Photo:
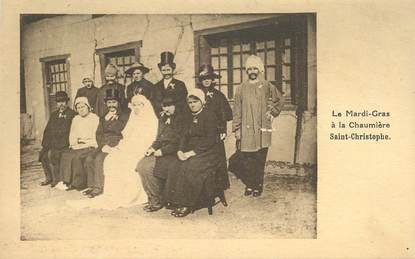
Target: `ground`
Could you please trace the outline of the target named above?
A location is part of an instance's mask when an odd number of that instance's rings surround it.
[[[231,188],[226,191],[226,197],[230,206],[225,207],[220,204],[216,205],[213,210],[213,215],[208,215],[207,209],[202,209],[184,218],[175,218],[170,215],[170,211],[165,209],[152,213],[146,213],[138,206],[126,209],[119,209],[112,211],[86,209],[78,210],[67,206],[64,201],[74,199],[86,199],[78,191],[64,191],[44,186],[39,186],[39,182],[43,180],[43,170],[37,159],[39,148],[37,144],[22,145],[21,159],[21,240],[45,240],[112,239],[171,238],[316,238],[316,172],[314,167],[300,166],[290,166],[284,163],[268,163],[266,172],[264,194],[258,198],[243,196],[244,185],[231,174]]]

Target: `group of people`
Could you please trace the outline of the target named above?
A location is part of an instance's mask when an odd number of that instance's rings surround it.
[[[271,143],[272,119],[280,113],[283,103],[281,95],[275,86],[263,79],[264,67],[259,57],[252,55],[246,60],[246,70],[249,80],[236,90],[233,111],[223,93],[215,88],[215,80],[220,77],[209,64],[202,65],[197,76],[200,84],[188,90],[184,83],[174,77],[175,67],[174,54],[166,51],[161,53],[161,60],[158,67],[164,78],[154,85],[143,77],[150,70],[141,63],[134,63],[125,73],[132,75],[132,83],[126,88],[117,82],[118,68],[110,63],[105,70],[105,84],[99,88],[95,87],[91,77],[85,77],[82,82],[85,86],[78,90],[73,107],[75,111],[68,107],[69,97],[65,92],[56,92],[57,110],[52,113],[45,129],[39,158],[43,167],[46,179],[41,184],[64,190],[78,190],[91,199],[68,201],[71,206],[110,209],[144,203],[143,209],[148,212],[158,211],[164,207],[171,209],[174,217],[183,217],[197,209],[207,207],[210,214],[216,198],[227,207],[224,191],[230,187],[224,141],[227,136],[227,123],[232,120],[232,130],[235,134],[239,149],[245,156],[243,163],[236,167],[235,174],[246,184],[245,195],[260,196],[263,190],[264,167],[268,148]]]

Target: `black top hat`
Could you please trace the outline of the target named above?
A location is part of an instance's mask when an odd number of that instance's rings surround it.
[[[131,74],[137,69],[141,70],[143,73],[144,74],[148,73],[150,69],[146,67],[141,63],[137,62],[133,63],[125,72],[125,74]]]
[[[57,102],[62,102],[66,101],[65,102],[69,100],[69,98],[66,92],[62,91],[58,91],[58,93],[57,91],[55,95],[56,101]]]
[[[106,95],[104,99],[106,101],[111,100],[115,100],[119,101],[120,97],[118,89],[111,88],[106,90]]]
[[[199,81],[203,81],[205,79],[210,78],[212,79],[221,78],[221,76],[214,72],[214,68],[209,64],[204,64],[200,67],[198,76]]]
[[[158,67],[160,68],[164,65],[169,64],[173,69],[177,66],[176,65],[174,62],[174,54],[171,52],[167,51],[160,53],[160,63],[158,63]]]
[[[162,102],[162,106],[166,106],[175,105],[176,103],[176,99],[174,95],[169,95],[171,94],[164,96]]]

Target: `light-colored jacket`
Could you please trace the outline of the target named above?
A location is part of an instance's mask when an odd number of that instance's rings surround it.
[[[75,149],[80,149],[90,147],[97,147],[96,135],[96,131],[99,123],[99,119],[97,115],[91,112],[85,117],[81,117],[80,115],[76,115],[73,119],[70,132],[69,139],[70,148]]]
[[[269,111],[273,117],[278,116],[282,109],[284,101],[281,92],[272,84],[265,80],[260,80],[259,82],[252,84],[248,82],[244,82],[241,86],[236,89],[234,100],[234,104],[232,130],[234,132],[240,129],[241,133],[241,151],[248,152],[258,151],[259,149],[269,147],[271,144],[271,135],[273,130],[272,125],[272,119],[267,118],[266,113]]]

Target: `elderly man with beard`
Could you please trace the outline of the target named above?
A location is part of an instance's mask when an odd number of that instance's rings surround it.
[[[42,144],[42,148],[39,155],[39,160],[42,164],[46,180],[41,182],[42,187],[50,184],[53,188],[59,181],[59,172],[60,160],[62,153],[69,147],[69,136],[72,120],[76,114],[73,110],[68,107],[69,98],[65,91],[58,91],[55,96],[58,109],[51,114],[43,135]]]
[[[122,132],[128,120],[128,114],[120,111],[119,95],[120,95],[117,89],[107,89],[105,99],[108,112],[105,116],[101,117],[96,134],[96,136],[98,147],[95,152],[91,152],[87,157],[85,161],[85,168],[87,172],[87,183],[88,189],[82,193],[90,198],[93,198],[102,193],[104,184],[104,178],[103,165],[105,158],[108,154],[108,148],[117,146],[122,137]]]
[[[118,83],[117,78],[119,70],[116,66],[112,64],[108,64],[105,70],[105,76],[106,84],[100,88],[98,93],[95,108],[96,106],[96,113],[98,117],[102,117],[106,115],[108,111],[105,100],[106,92],[109,89],[117,89],[120,94],[119,103],[120,101],[120,107],[122,111],[127,111],[127,102],[125,96],[125,86]]]
[[[240,140],[240,149],[244,156],[246,168],[244,168],[246,177],[242,179],[246,186],[244,195],[248,196],[252,194],[255,198],[259,196],[263,193],[263,182],[265,165],[268,149],[271,144],[272,122],[273,118],[277,117],[281,111],[283,104],[283,97],[277,88],[269,82],[263,79],[264,67],[262,60],[258,56],[252,55],[247,58],[245,66],[248,77],[248,81],[244,82],[241,86],[237,88],[235,93],[232,129],[238,142]]]
[[[184,82],[183,82],[173,77],[176,66],[174,62],[174,54],[170,52],[166,51],[161,53],[161,60],[158,64],[159,69],[163,77],[162,80],[155,84],[154,99],[154,103],[156,115],[160,118],[160,112],[162,112],[162,101],[165,96],[173,96],[176,100],[176,109],[178,113],[182,113],[185,109],[188,109],[186,101],[187,95],[187,89]]]

